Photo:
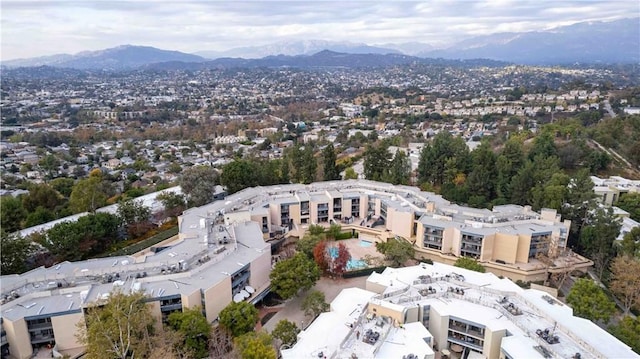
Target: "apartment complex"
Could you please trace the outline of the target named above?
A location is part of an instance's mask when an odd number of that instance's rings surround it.
[[[632,180],[618,176],[611,176],[608,178],[600,178],[596,176],[591,176],[591,179],[594,184],[594,192],[598,200],[604,205],[611,206],[617,202],[620,197],[627,193],[636,193],[640,192],[640,180]]]
[[[263,239],[263,234],[259,224],[237,214],[232,223],[220,217],[200,221],[204,207],[185,212],[186,217],[193,217],[193,221],[186,219],[177,238],[134,255],[97,259],[79,262],[65,262],[49,268],[40,268],[23,274],[2,277],[2,358],[29,358],[40,348],[53,346],[54,352],[72,357],[83,352],[83,348],[76,338],[79,323],[84,323],[84,308],[107,298],[115,288],[126,292],[143,291],[147,296],[146,301],[159,326],[170,313],[187,308],[200,307],[210,322],[216,321],[220,311],[233,301],[257,302],[268,292],[271,263],[271,247]]]
[[[532,211],[530,207],[513,205],[496,206],[492,210],[471,208],[453,204],[434,193],[421,191],[416,187],[398,186],[365,180],[315,183],[308,185],[291,185],[263,188],[263,195],[271,196],[267,211],[260,220],[267,227],[279,226],[301,236],[310,224],[340,224],[344,230],[351,230],[365,240],[374,241],[385,241],[389,238],[400,238],[412,242],[419,256],[433,260],[450,264],[460,257],[471,257],[476,259],[496,274],[507,276],[515,280],[533,281],[545,279],[553,262],[552,271],[573,270],[583,270],[592,265],[591,261],[575,254],[566,248],[571,221],[563,221],[555,210],[543,209],[540,213]],[[539,260],[540,255],[544,255],[548,260],[546,264]]]
[[[579,270],[590,267],[591,261],[566,251],[566,240],[570,222],[564,221],[552,210],[533,212],[530,208],[512,205],[495,207],[492,211],[458,206],[433,193],[421,191],[417,188],[363,180],[350,180],[249,188],[204,206],[187,210],[179,218],[179,233],[177,237],[133,255],[61,263],[49,268],[39,268],[23,274],[1,277],[3,348],[14,358],[28,358],[38,346],[52,344],[58,352],[70,354],[83,351],[75,336],[76,323],[83,322],[83,308],[106,298],[115,287],[125,291],[143,291],[148,297],[148,304],[159,322],[173,311],[200,306],[210,322],[216,321],[220,311],[232,301],[246,300],[255,303],[268,292],[271,264],[271,245],[288,236],[302,236],[310,224],[338,224],[367,241],[385,241],[391,238],[410,241],[420,256],[449,264],[463,256],[474,257],[493,273],[527,281],[543,279],[552,271]],[[545,254],[553,263],[544,263],[536,259],[539,253]]]
[[[325,357],[330,358],[394,358],[431,359],[436,357],[461,358],[488,358],[493,359],[530,358],[639,358],[630,348],[590,321],[573,316],[572,309],[545,292],[533,289],[523,289],[507,279],[501,279],[490,273],[479,273],[443,264],[434,263],[396,269],[388,267],[383,273],[374,273],[367,279],[366,290],[353,288],[343,290],[331,304],[331,311],[320,315],[309,327],[298,335],[298,342],[293,347],[282,351],[283,358]]]

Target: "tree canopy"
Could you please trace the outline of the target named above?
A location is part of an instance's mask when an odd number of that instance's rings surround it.
[[[16,234],[7,234],[2,227],[0,230],[0,257],[1,275],[18,274],[25,272],[28,268],[25,260],[31,255],[35,248],[31,241]]]
[[[302,310],[304,311],[305,315],[314,318],[324,312],[329,311],[329,305],[326,301],[324,293],[318,290],[311,290],[308,294],[304,299],[302,303]]]
[[[103,305],[99,304],[89,307],[85,316],[86,328],[83,322],[78,324],[79,331],[78,340],[86,346],[86,358],[93,359],[115,358],[122,359],[144,357],[150,353],[152,346],[152,329],[155,320],[151,314],[149,308],[144,302],[144,297],[142,293],[125,294],[119,291],[113,291]]]
[[[640,221],[640,193],[628,193],[621,196],[619,200],[617,201],[616,206],[630,213],[630,218],[636,221]]]
[[[413,258],[415,253],[415,249],[413,248],[412,244],[402,239],[389,238],[386,242],[377,242],[375,246],[378,251],[385,256],[385,259],[391,262],[393,266],[403,266],[407,260]]]
[[[608,322],[611,316],[615,311],[615,306],[614,302],[610,300],[602,289],[592,280],[584,278],[580,278],[573,285],[567,297],[567,302],[573,309],[574,315],[594,321],[603,320],[601,321]]]
[[[88,212],[94,212],[99,208],[105,206],[107,199],[113,192],[110,182],[103,178],[102,174],[98,169],[91,172],[89,177],[78,181],[73,188],[69,200],[69,206],[73,213]]]
[[[283,299],[288,299],[294,296],[301,290],[307,290],[313,286],[320,277],[320,270],[314,261],[310,259],[303,253],[298,253],[290,258],[276,263],[270,275],[272,290]]]
[[[193,166],[183,171],[178,181],[183,193],[184,193],[190,206],[201,206],[213,201],[218,178],[218,173],[213,167],[207,166]]]
[[[610,290],[622,303],[625,309],[625,314],[629,314],[631,308],[640,308],[640,259],[623,255],[615,258],[611,265],[612,278],[610,284]]]
[[[0,228],[8,233],[13,233],[22,228],[21,222],[25,220],[27,216],[27,212],[24,208],[20,199],[10,196],[2,196],[0,199]]]
[[[623,342],[631,347],[636,353],[640,353],[640,317],[633,318],[633,317],[627,315],[616,325],[610,326],[609,329],[612,334]]]
[[[236,302],[231,303],[220,312],[219,318],[220,324],[231,332],[234,337],[237,337],[253,330],[258,320],[258,311],[252,304],[245,302]]]
[[[485,267],[478,263],[475,259],[466,257],[460,257],[462,258],[458,258],[454,264],[454,266],[474,271],[483,273],[486,271]]]
[[[196,307],[189,309],[185,309],[171,313],[168,318],[169,326],[174,330],[180,333],[184,339],[180,345],[188,350],[196,358],[208,358],[208,343],[211,333],[211,327],[202,312],[200,307]]]
[[[262,331],[260,332],[250,332],[238,337],[234,341],[237,352],[242,359],[276,359],[277,355],[276,351],[272,344],[272,337],[267,333]]]
[[[621,220],[615,216],[612,209],[597,208],[590,212],[586,222],[588,225],[583,228],[580,234],[580,244],[586,254],[594,263],[594,268],[599,278],[601,279],[615,253],[615,249],[613,243],[619,234],[621,225]]]
[[[333,145],[329,144],[323,149],[322,153],[323,175],[323,180],[327,181],[330,180],[335,180],[340,179],[339,171],[336,165],[336,161],[337,157]]]
[[[278,322],[275,327],[271,334],[274,338],[279,340],[283,345],[292,346],[296,343],[297,339],[297,335],[300,331],[296,324],[286,319],[283,319]]]

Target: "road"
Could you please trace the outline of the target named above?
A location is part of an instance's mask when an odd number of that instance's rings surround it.
[[[612,109],[612,108],[608,99],[607,99],[603,101],[604,107],[605,110],[607,111],[611,118],[615,118],[617,115]]]

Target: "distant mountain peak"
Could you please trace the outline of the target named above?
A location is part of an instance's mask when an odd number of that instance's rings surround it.
[[[47,65],[57,67],[65,67],[79,69],[111,69],[115,70],[130,69],[156,63],[176,61],[181,62],[201,62],[206,60],[200,56],[174,51],[164,50],[148,46],[142,46],[125,44],[114,47],[96,51],[86,51],[73,55],[57,55],[46,57],[31,59],[25,59],[3,62],[3,66],[12,67],[35,66]]]
[[[463,40],[445,49],[431,50],[422,52],[418,56],[429,57],[439,57],[451,59],[463,59],[482,58],[526,64],[563,64],[580,62],[585,63],[640,63],[640,33],[637,29],[640,25],[640,18],[627,18],[614,21],[594,21],[582,22],[543,31],[535,31],[516,33],[499,33],[475,37]]]

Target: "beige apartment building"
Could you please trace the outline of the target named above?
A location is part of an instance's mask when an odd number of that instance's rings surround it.
[[[522,288],[506,278],[500,278],[491,273],[479,273],[440,263],[424,264],[402,268],[388,268],[380,273],[372,273],[367,280],[365,289],[354,288],[344,289],[331,304],[331,310],[320,315],[311,325],[298,335],[298,342],[291,348],[282,350],[283,359],[322,357],[342,359],[359,358],[398,358],[431,359],[435,357],[488,359],[539,358],[639,358],[629,347],[592,322],[572,315],[572,309],[544,291]]]
[[[272,243],[280,243],[284,238],[304,235],[309,225],[339,224],[344,229],[358,235],[362,242],[405,240],[413,244],[419,256],[450,264],[460,257],[473,257],[495,274],[526,281],[543,279],[552,271],[586,269],[592,262],[565,250],[569,224],[550,209],[535,213],[531,208],[512,205],[496,207],[492,210],[468,208],[453,204],[438,195],[411,187],[364,180],[348,180],[249,188],[204,206],[187,210],[179,218],[179,233],[177,237],[133,255],[63,263],[47,268],[38,268],[24,274],[0,277],[1,289],[2,347],[10,358],[28,358],[38,349],[51,344],[57,352],[69,355],[83,351],[75,336],[78,322],[83,323],[83,308],[107,297],[114,288],[126,291],[143,291],[159,324],[170,312],[189,307],[201,307],[208,320],[214,322],[223,308],[233,301],[257,302],[268,293]],[[539,253],[548,256],[554,265],[537,260]]]

